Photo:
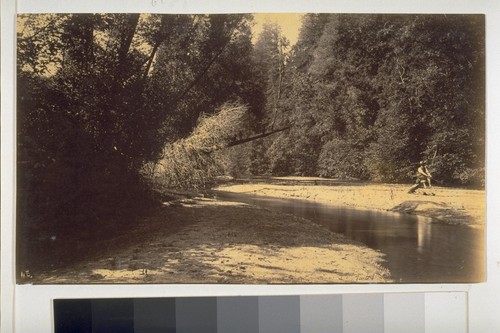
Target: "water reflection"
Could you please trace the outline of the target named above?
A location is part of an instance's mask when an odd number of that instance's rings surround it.
[[[431,230],[432,226],[431,224],[432,220],[428,218],[417,216],[418,245],[417,249],[419,253],[423,253],[424,249],[429,247],[431,239]]]
[[[411,283],[466,283],[483,281],[485,273],[484,234],[482,230],[461,226],[432,223],[432,219],[413,215],[330,206],[313,202],[290,199],[275,199],[241,194],[225,193],[220,193],[220,198],[226,200],[239,201],[257,205],[307,218],[325,226],[333,232],[340,233],[351,239],[361,242],[372,248],[380,251],[385,254],[386,261],[384,264],[390,271],[393,279],[398,282]]]

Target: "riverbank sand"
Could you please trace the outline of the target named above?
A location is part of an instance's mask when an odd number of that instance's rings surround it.
[[[280,198],[288,198],[309,200],[332,205],[366,209],[390,211],[413,214],[433,218],[433,222],[466,225],[473,227],[481,227],[485,225],[486,207],[486,191],[454,188],[434,187],[428,190],[419,190],[414,194],[408,194],[409,185],[364,183],[327,180],[320,178],[306,178],[308,184],[313,183],[317,185],[300,185],[302,178],[278,177],[266,184],[260,183],[253,183],[235,184],[220,186],[218,190],[236,193],[241,193]]]
[[[93,237],[90,241],[78,239],[79,249],[86,247],[85,255],[59,268],[34,271],[22,283],[99,283],[146,283],[261,284],[371,283],[391,283],[390,273],[383,267],[384,255],[359,243],[350,240],[306,219],[249,205],[203,198],[196,198],[165,202],[163,206],[134,222],[123,225],[120,232],[112,237]],[[432,217],[434,223],[463,224],[481,229],[484,225],[485,209],[485,191],[442,188],[435,188],[431,193],[407,194],[407,186],[399,185],[330,182],[326,185],[318,180],[306,182],[278,178],[278,182],[233,184],[221,186],[217,190],[283,198],[305,199],[329,204],[371,209],[396,211]]]
[[[181,200],[161,209],[137,227],[127,230],[113,239],[93,242],[92,246],[100,249],[91,257],[67,267],[36,273],[26,282],[46,284],[65,283],[138,283],[269,284],[352,283],[378,283],[391,282],[390,274],[383,266],[383,254],[328,230],[308,220],[248,205],[207,199]]]

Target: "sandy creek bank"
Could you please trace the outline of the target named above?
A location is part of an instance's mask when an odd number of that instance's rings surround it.
[[[434,222],[441,223],[467,225],[473,227],[483,227],[485,223],[486,207],[486,195],[484,190],[476,190],[455,188],[435,187],[429,190],[420,189],[414,194],[407,193],[411,185],[366,183],[362,182],[349,182],[331,179],[296,177],[274,177],[264,183],[247,181],[240,184],[232,184],[220,186],[218,190],[236,193],[244,193],[254,195],[281,198],[288,198],[309,200],[332,205],[366,209],[390,211],[419,215],[433,218]]]
[[[392,282],[390,272],[382,266],[384,262],[384,254],[332,232],[309,220],[250,205],[207,198],[192,198],[169,202],[137,221],[134,226],[108,239],[96,239],[91,246],[98,249],[93,255],[61,268],[37,272],[22,282],[40,284],[74,283],[81,284],[133,283],[150,284],[176,283],[289,284],[332,283],[381,283]],[[317,179],[275,179],[266,183],[225,184],[217,189],[226,191],[283,198],[306,199],[324,203],[379,210],[390,210],[432,217],[436,223],[463,224],[481,229],[484,225],[485,207],[485,191],[437,188],[432,191],[436,195],[406,194],[408,186],[398,185],[330,182],[324,183]]]
[[[331,232],[309,220],[249,205],[199,198],[178,201],[157,211],[139,223],[137,227],[102,243],[102,247],[98,254],[67,267],[35,273],[25,282],[38,284],[81,283],[192,283],[273,284],[344,283],[382,283],[391,281],[389,272],[380,265],[384,260],[382,254],[363,245]]]

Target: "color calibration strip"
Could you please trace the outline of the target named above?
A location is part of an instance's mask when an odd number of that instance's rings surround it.
[[[62,299],[54,300],[54,327],[56,333],[76,332],[164,333],[362,333],[366,332],[377,333],[422,333],[467,332],[467,295],[463,292],[441,292],[437,293],[344,294],[340,295],[270,296],[212,297],[141,298],[104,299]]]

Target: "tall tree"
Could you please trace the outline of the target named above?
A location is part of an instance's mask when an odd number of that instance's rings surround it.
[[[473,147],[484,146],[484,126],[484,76],[484,47],[481,28],[484,24],[480,16],[456,16],[427,15],[395,17],[384,33],[392,35],[387,61],[380,69],[381,75],[385,80],[383,91],[385,106],[378,120],[378,140],[372,147],[370,152],[376,165],[392,164],[391,171],[387,170],[381,173],[390,179],[403,179],[420,159],[428,159],[437,179],[446,183],[470,183],[482,178],[480,174],[473,175],[470,171],[473,164],[478,172],[484,164],[484,158],[477,155]],[[372,169],[376,173],[380,172]]]
[[[46,172],[58,173],[78,190],[68,186],[63,200],[58,200],[58,193],[53,191],[55,198],[49,201],[73,210],[73,205],[63,205],[65,201],[86,202],[78,198],[92,196],[110,198],[118,192],[131,196],[145,197],[138,191],[125,191],[129,186],[141,187],[140,170],[145,163],[159,159],[167,141],[189,135],[201,114],[214,112],[217,107],[230,100],[251,104],[252,92],[244,87],[252,78],[250,59],[251,44],[248,15],[201,15],[69,14],[20,17],[19,62],[20,155],[30,170],[41,161],[47,161],[33,178],[41,182],[52,177],[41,176]],[[26,185],[35,193],[44,186]],[[102,206],[102,201],[96,200],[94,204]],[[41,155],[31,159],[35,151]],[[37,139],[28,142],[29,136]],[[49,188],[56,184],[45,184]],[[97,190],[98,195],[90,195]]]
[[[275,23],[265,22],[261,32],[254,47],[253,58],[256,65],[256,74],[258,89],[263,92],[264,102],[262,105],[263,109],[261,123],[261,132],[271,131],[275,128],[282,126],[287,126],[287,120],[283,116],[284,109],[282,99],[286,89],[285,85],[286,75],[286,64],[288,60],[289,46],[289,41],[282,35],[280,27]],[[251,153],[253,161],[250,166],[251,172],[255,174],[261,174],[269,172],[269,168],[274,169],[273,162],[268,160],[269,154],[266,153],[275,138],[273,137],[253,143]]]
[[[143,165],[162,159],[165,145],[176,139],[188,136],[203,113],[209,114],[226,101],[236,101],[251,104],[253,90],[245,88],[252,77],[249,20],[248,15],[158,15],[118,14],[60,14],[56,15],[19,15],[18,46],[18,203],[19,234],[65,227],[91,231],[95,223],[117,223],[117,216],[132,216],[156,201],[156,195],[143,175]]]
[[[295,127],[274,141],[267,154],[271,161],[280,161],[271,165],[272,172],[282,174],[301,174],[329,176],[345,176],[388,181],[409,181],[419,160],[428,159],[436,178],[445,183],[474,183],[484,179],[484,17],[476,15],[362,15],[310,14],[305,17],[299,40],[287,64],[284,88],[281,103],[288,112],[282,113],[285,122],[293,123]],[[274,165],[286,165],[285,169],[277,169]]]

